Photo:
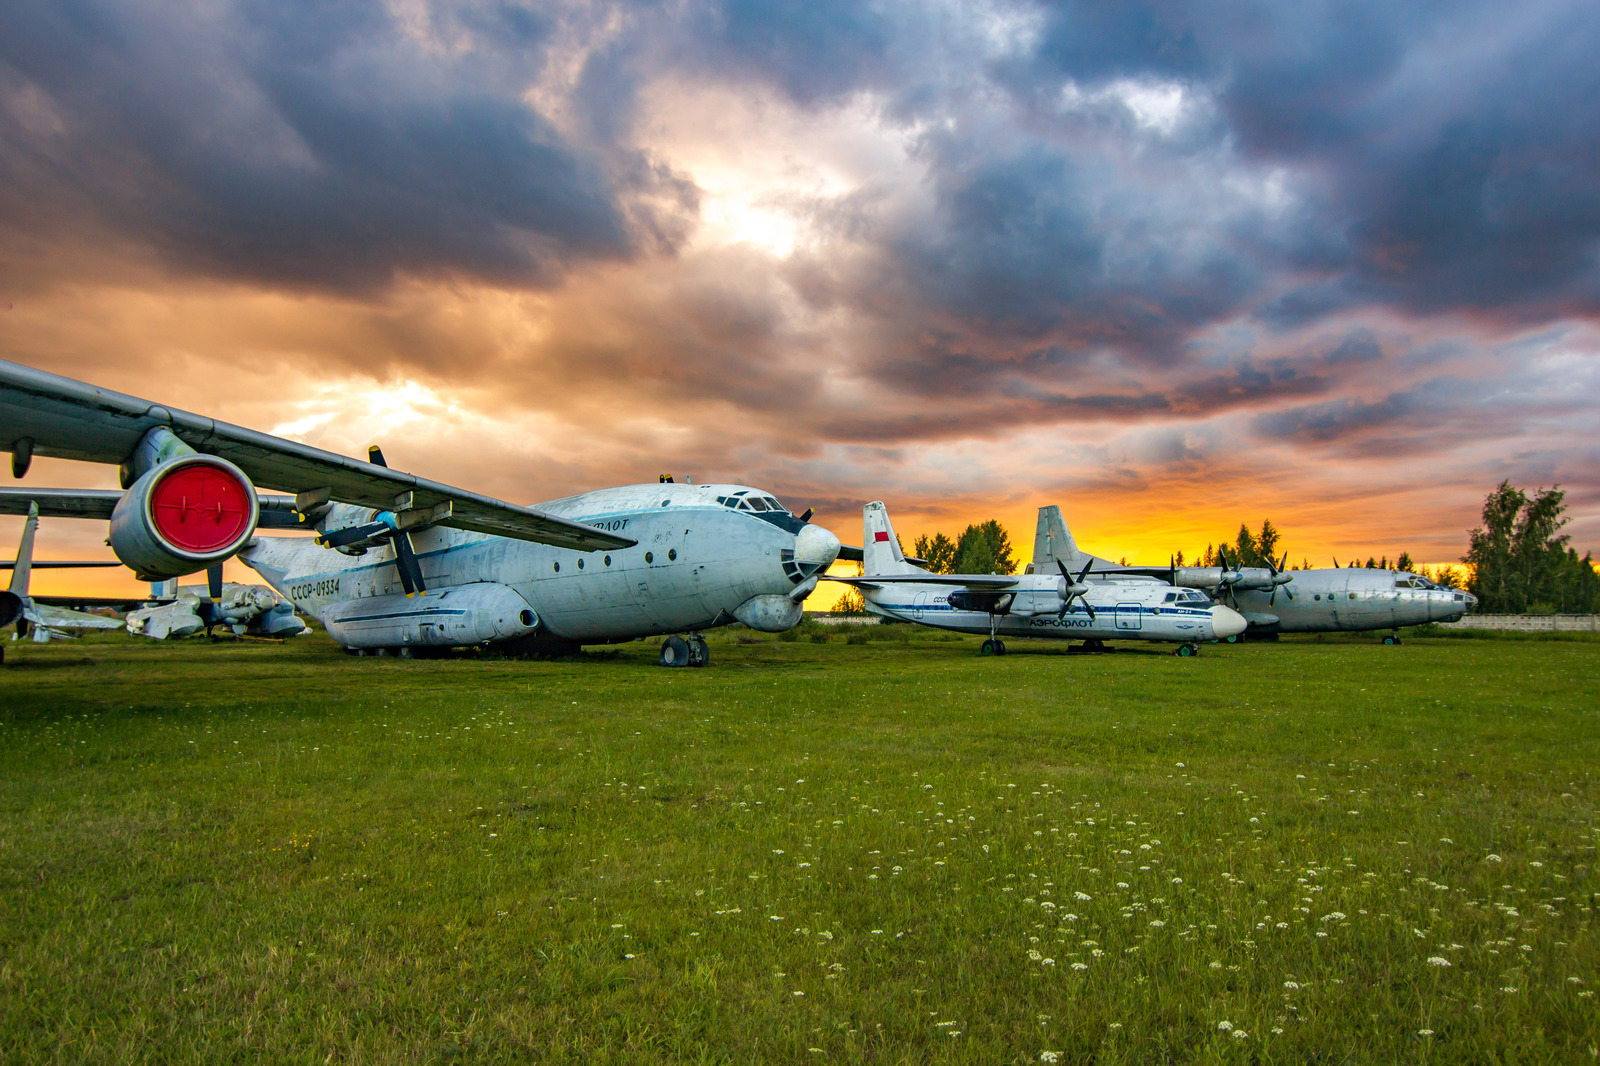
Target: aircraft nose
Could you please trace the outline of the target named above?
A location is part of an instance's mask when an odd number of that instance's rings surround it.
[[[1248,623],[1243,616],[1233,609],[1222,605],[1217,605],[1211,609],[1214,636],[1223,639],[1243,633],[1247,627]]]
[[[813,573],[827,569],[836,560],[841,547],[841,541],[826,528],[807,523],[796,535],[794,554],[795,561]]]

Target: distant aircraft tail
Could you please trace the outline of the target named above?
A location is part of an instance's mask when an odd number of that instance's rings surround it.
[[[865,505],[863,509],[863,576],[872,576],[923,572],[906,560],[888,515],[886,505],[879,500]]]
[[[1086,557],[1081,553],[1065,523],[1059,506],[1050,505],[1039,508],[1033,557],[1034,572],[1039,573],[1053,572],[1058,559],[1075,572],[1081,566]]]
[[[32,565],[33,545],[39,520],[37,504],[31,502],[18,548],[11,580],[8,591],[20,598],[27,598]]]

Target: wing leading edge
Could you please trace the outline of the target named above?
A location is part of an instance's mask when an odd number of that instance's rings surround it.
[[[162,425],[194,450],[228,459],[259,485],[298,494],[327,490],[331,499],[381,510],[431,508],[448,503],[450,514],[436,524],[585,551],[632,546],[636,541],[545,513],[395,470],[5,361],[0,361],[0,421],[7,439],[0,440],[0,450],[103,463],[124,463],[149,430]],[[102,506],[95,493],[79,492],[87,508]],[[99,517],[98,512],[79,512],[78,517]]]

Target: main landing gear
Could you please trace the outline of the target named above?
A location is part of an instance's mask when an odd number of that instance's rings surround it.
[[[1176,651],[1176,654],[1181,657],[1193,657],[1198,655],[1200,648],[1199,644],[1192,642],[1188,642],[1180,645]]]
[[[990,638],[984,641],[980,648],[980,655],[989,656],[1002,656],[1007,652],[1004,643],[997,636],[999,615],[990,613]]]
[[[709,647],[702,635],[690,634],[687,638],[672,636],[663,641],[661,648],[660,665],[666,667],[706,667],[710,661]]]
[[[1398,628],[1391,630],[1391,633],[1383,637],[1382,642],[1385,645],[1398,645],[1402,643],[1399,634]]]

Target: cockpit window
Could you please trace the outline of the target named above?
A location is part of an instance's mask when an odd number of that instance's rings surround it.
[[[781,513],[784,509],[780,503],[775,498],[768,496],[762,498],[766,501],[769,510]]]
[[[766,504],[762,498],[758,497],[747,497],[744,502],[748,505],[749,509],[759,512],[764,512],[768,509]]]
[[[1172,603],[1176,601],[1178,597],[1178,593],[1174,592],[1170,592],[1165,595],[1163,602],[1166,603]]]
[[[1208,604],[1211,602],[1208,596],[1202,592],[1190,590],[1183,593],[1179,596],[1179,602],[1203,604]]]

